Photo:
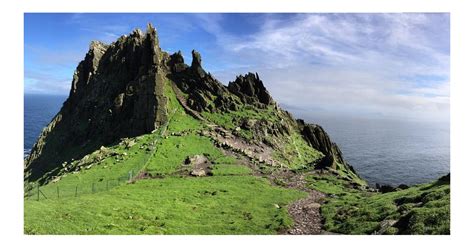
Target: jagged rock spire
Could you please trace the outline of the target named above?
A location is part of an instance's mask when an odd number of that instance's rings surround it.
[[[192,61],[191,68],[195,69],[200,68],[201,68],[201,57],[200,53],[193,49],[192,52]]]
[[[191,68],[200,78],[204,78],[206,74],[206,73],[202,67],[201,62],[201,57],[200,53],[194,50],[192,50],[192,61]]]
[[[249,104],[253,104],[258,103],[265,106],[274,103],[274,101],[270,95],[270,94],[263,84],[263,83],[259,78],[258,74],[249,73],[244,76],[241,75],[237,76],[235,82],[230,82],[228,87],[229,91],[236,95],[240,97],[243,102]]]

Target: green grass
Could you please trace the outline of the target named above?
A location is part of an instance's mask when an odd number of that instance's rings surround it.
[[[227,157],[218,149],[214,145],[210,138],[198,135],[196,131],[205,128],[203,123],[186,114],[183,108],[178,101],[168,82],[165,86],[165,94],[168,99],[168,112],[174,111],[168,126],[168,134],[175,133],[180,133],[180,136],[174,136],[166,135],[158,144],[155,153],[146,166],[146,171],[152,174],[159,174],[164,175],[173,173],[180,169],[181,165],[188,156],[205,154],[211,161],[226,160],[233,160]]]
[[[142,135],[137,139],[137,143],[127,150],[123,145],[115,145],[107,148],[118,154],[127,154],[126,156],[120,155],[108,157],[100,162],[92,163],[90,169],[83,169],[76,173],[68,173],[63,175],[59,181],[49,183],[40,187],[40,190],[49,198],[57,198],[57,192],[59,188],[60,197],[70,197],[76,195],[76,187],[79,194],[92,193],[92,183],[95,191],[105,190],[109,187],[113,187],[126,181],[126,178],[121,179],[119,183],[117,179],[121,177],[126,177],[131,170],[135,174],[142,168],[146,161],[150,158],[152,151],[146,151],[146,147],[157,138],[158,133]],[[36,193],[36,189],[33,189],[33,193]],[[31,199],[37,199],[35,195]],[[39,196],[43,199],[43,194]]]
[[[152,174],[169,174],[178,170],[183,163],[187,156],[191,156],[204,154],[212,161],[225,156],[223,153],[214,146],[210,138],[201,136],[194,134],[190,134],[183,136],[170,136],[160,141],[157,147],[157,150],[145,169]]]
[[[161,131],[141,136],[133,147],[127,149],[122,145],[116,145],[108,148],[119,154],[126,154],[108,158],[99,163],[93,163],[90,169],[84,169],[75,174],[68,173],[57,182],[45,185],[40,188],[49,198],[38,201],[33,199],[25,201],[24,209],[25,219],[24,231],[28,234],[276,234],[279,230],[290,227],[292,222],[288,215],[286,205],[307,195],[303,192],[273,186],[265,179],[251,176],[252,170],[238,163],[234,157],[224,155],[212,142],[209,138],[199,135],[198,131],[206,126],[187,115],[176,99],[170,87],[166,84],[165,93],[168,98],[167,110],[171,117],[164,137],[160,137]],[[212,163],[213,176],[201,178],[175,176],[174,172],[179,171],[185,158],[199,154],[205,154]],[[109,190],[103,189],[108,179],[112,179],[126,175],[132,169],[138,170],[143,169],[150,173],[164,175],[163,179],[150,179],[140,180],[132,184],[122,183],[116,186],[111,181]],[[76,185],[81,185],[78,197],[74,197]],[[59,186],[61,196],[58,200],[56,195]],[[90,189],[93,182],[96,188],[95,193]],[[157,149],[147,151],[146,147],[155,147]],[[66,198],[66,192],[71,192]]]
[[[167,96],[167,110],[171,115],[168,126],[168,132],[170,133],[177,132],[181,132],[193,130],[200,130],[205,126],[199,121],[186,114],[185,110],[180,104],[176,97],[175,93],[174,93],[170,84],[171,82],[167,80],[164,87],[165,93],[166,98]]]
[[[450,185],[445,183],[436,182],[431,184],[425,184],[411,187],[407,189],[383,194],[381,193],[371,193],[348,188],[347,181],[341,179],[334,176],[319,176],[308,178],[309,185],[314,188],[328,194],[332,194],[332,197],[327,197],[327,203],[322,206],[322,214],[325,220],[325,228],[327,231],[350,234],[371,234],[380,230],[382,221],[392,220],[397,221],[395,225],[385,230],[385,234],[449,234],[450,216]]]
[[[273,143],[279,145],[273,155],[273,157],[290,168],[295,169],[305,168],[307,164],[320,158],[324,155],[310,147],[300,134],[290,130],[291,134],[287,137],[282,137],[277,140],[273,140]],[[277,109],[276,111],[273,105],[263,109],[258,109],[249,105],[239,105],[238,111],[218,112],[213,113],[209,112],[202,112],[201,114],[208,120],[229,130],[235,130],[243,120],[265,120],[271,123],[276,123],[280,122],[282,117],[279,115]],[[251,130],[246,130],[242,128],[238,132],[240,136],[248,140],[253,140],[255,137]]]
[[[347,193],[357,193],[358,191],[353,190],[349,188],[348,183],[347,181],[342,180],[335,175],[331,174],[325,174],[327,175],[315,176],[308,176],[306,179],[309,184],[310,187],[317,190],[327,194],[342,195],[343,195]]]
[[[25,206],[25,233],[30,234],[276,234],[279,230],[289,227],[292,222],[287,213],[287,207],[276,208],[275,205],[284,206],[297,199],[306,196],[303,192],[275,187],[270,185],[268,181],[250,176],[214,176],[203,178],[175,178],[171,177],[157,180],[144,180],[128,185],[121,186],[109,191],[58,200],[30,201]]]
[[[302,169],[306,168],[308,164],[324,156],[322,153],[310,147],[306,141],[300,135],[296,133],[292,133],[286,140],[279,143],[283,144],[282,148],[273,152],[273,157],[279,161],[287,165],[292,169]]]
[[[366,181],[361,178],[355,173],[346,166],[343,164],[337,162],[336,164],[336,168],[333,170],[331,169],[333,173],[337,174],[338,178],[338,180],[332,181],[334,182],[332,183],[338,184],[338,182],[336,182],[340,179],[344,181],[349,182],[355,183],[361,186],[366,186],[368,185]]]
[[[280,121],[280,117],[278,116],[276,111],[273,106],[269,106],[263,109],[259,109],[251,105],[247,105],[239,104],[237,111],[221,112],[205,112],[207,111],[201,113],[206,119],[212,122],[229,130],[235,130],[240,124],[244,120],[266,120],[270,122],[276,122]],[[250,140],[254,138],[253,134],[250,130],[240,129],[238,132],[240,136],[246,139]]]
[[[253,171],[249,168],[242,165],[228,164],[218,164],[212,166],[212,172],[214,176],[231,175],[251,175]]]

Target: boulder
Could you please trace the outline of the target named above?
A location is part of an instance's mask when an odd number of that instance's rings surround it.
[[[197,177],[201,177],[206,176],[206,171],[203,169],[199,168],[197,169],[193,169],[190,173],[190,175]]]
[[[196,165],[206,163],[208,163],[208,160],[206,156],[202,155],[195,155],[193,156],[189,156],[185,159],[184,164],[187,165]]]
[[[383,193],[387,193],[396,191],[396,188],[390,185],[381,185],[377,183],[376,184],[376,188],[377,188],[379,192]]]

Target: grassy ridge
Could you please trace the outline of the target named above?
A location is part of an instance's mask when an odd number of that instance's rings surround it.
[[[329,231],[350,234],[370,234],[374,233],[395,234],[450,234],[450,187],[449,182],[438,181],[433,183],[414,186],[407,189],[386,193],[374,193],[348,188],[346,182],[334,176],[315,176],[308,178],[309,185],[314,188],[332,196],[327,198],[327,203],[322,206],[322,214],[325,219],[325,228]]]

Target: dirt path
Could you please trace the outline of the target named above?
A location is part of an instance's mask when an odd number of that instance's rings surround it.
[[[321,192],[315,191],[311,191],[306,198],[298,200],[294,202],[288,207],[288,211],[290,215],[294,220],[294,224],[292,228],[286,231],[286,234],[303,235],[322,234],[322,218],[320,212],[320,201],[324,196]]]
[[[302,235],[326,234],[323,229],[322,218],[320,211],[320,207],[323,201],[325,194],[316,190],[310,189],[306,186],[306,182],[305,178],[308,173],[297,173],[290,171],[282,171],[272,175],[272,180],[277,180],[282,181],[286,187],[303,191],[308,193],[308,197],[295,201],[288,206],[288,214],[292,217],[294,224],[291,229],[284,230],[279,234]]]
[[[288,206],[288,211],[294,222],[293,228],[283,231],[279,234],[301,235],[330,234],[322,230],[322,217],[320,213],[320,207],[325,195],[318,191],[306,187],[305,174],[299,174],[286,170],[281,171],[274,174],[266,175],[262,174],[256,167],[256,161],[265,163],[274,166],[278,166],[277,161],[271,160],[271,149],[265,146],[258,146],[249,144],[240,138],[236,137],[230,132],[216,125],[212,125],[198,113],[187,106],[186,102],[179,89],[172,83],[173,89],[180,103],[188,113],[198,119],[206,122],[209,126],[215,128],[210,132],[204,134],[213,139],[225,153],[230,154],[240,158],[239,160],[253,170],[255,176],[263,176],[268,177],[275,186],[277,181],[284,182],[285,187],[307,192],[308,196],[306,198],[295,201]],[[299,150],[297,148],[298,156],[301,157]],[[294,139],[292,144],[295,145]]]
[[[308,174],[316,172],[298,173],[285,169],[269,174],[265,174],[258,170],[255,161],[251,161],[249,157],[236,152],[230,149],[221,148],[226,155],[233,155],[239,158],[239,162],[250,168],[254,171],[253,175],[260,177],[267,177],[272,184],[276,186],[281,186],[306,192],[308,193],[308,197],[295,201],[288,206],[288,212],[294,222],[294,224],[291,229],[283,230],[278,234],[301,235],[331,234],[323,230],[322,217],[320,211],[320,207],[324,200],[325,194],[316,190],[311,189],[307,187],[305,178]]]

